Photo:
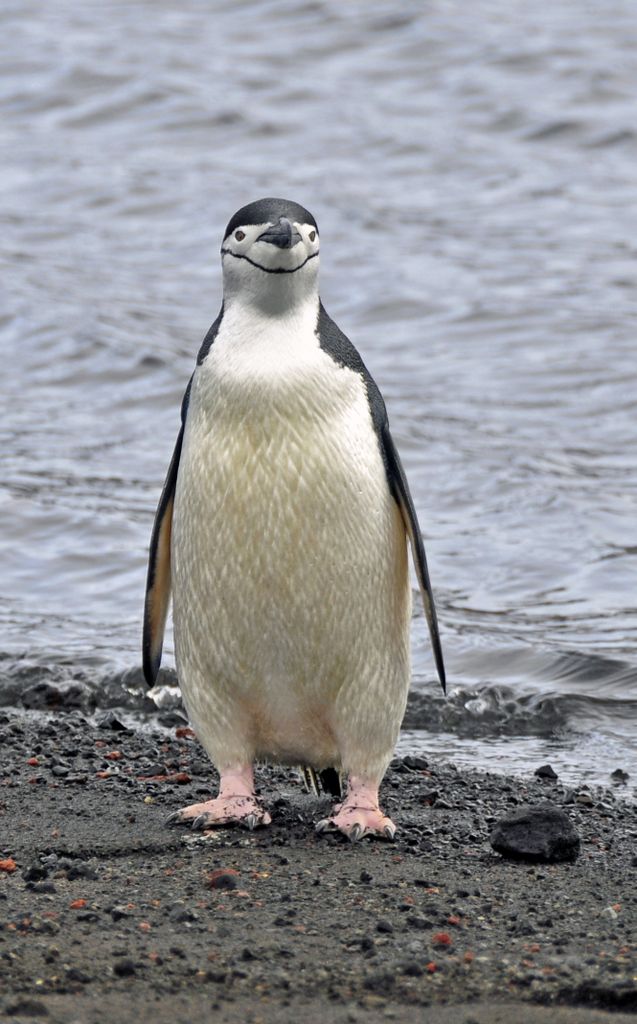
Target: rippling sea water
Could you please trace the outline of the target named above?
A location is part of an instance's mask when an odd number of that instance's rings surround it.
[[[421,611],[414,621],[414,693],[400,746],[494,769],[528,771],[547,759],[571,781],[605,781],[615,767],[637,776],[637,539],[636,134],[637,13],[631,0],[586,4],[459,3],[307,2],[36,2],[8,0],[0,13],[1,274],[0,342],[3,400],[0,496],[0,703],[41,708],[61,689],[70,703],[150,708],[141,688],[139,641],[147,547],[152,517],[178,425],[179,402],[201,339],[220,306],[220,233],[235,208],[266,193],[294,198],[314,211],[322,232],[322,294],[328,310],[359,347],[383,390],[424,528],[450,679],[450,700],[439,698]]]

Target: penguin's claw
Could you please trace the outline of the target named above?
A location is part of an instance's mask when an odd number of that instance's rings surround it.
[[[355,823],[349,831],[348,836],[349,840],[353,843],[357,842],[362,838],[365,833],[364,829],[359,823]]]
[[[203,831],[210,828],[240,824],[252,831],[258,826],[270,824],[271,818],[268,812],[261,807],[254,796],[221,796],[213,800],[183,808],[171,814],[166,824],[191,824],[193,831]]]
[[[320,820],[315,827],[317,834],[339,831],[353,843],[359,842],[362,838],[373,837],[393,841],[396,833],[396,827],[390,818],[386,817],[377,805],[350,803],[346,801],[339,809],[335,808],[331,817]]]

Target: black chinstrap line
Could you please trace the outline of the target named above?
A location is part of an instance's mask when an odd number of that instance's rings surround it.
[[[269,274],[289,274],[294,273],[301,269],[312,259],[319,255],[319,251],[309,255],[301,264],[296,267],[291,269],[279,268],[267,268],[255,262],[245,255],[235,253],[226,248],[222,247],[221,252],[222,255],[228,254],[235,258],[245,260],[253,266]]]

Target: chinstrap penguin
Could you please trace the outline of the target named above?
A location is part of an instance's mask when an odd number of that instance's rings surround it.
[[[146,681],[153,686],[160,665],[165,622],[172,588],[175,650],[178,678],[190,721],[221,776],[217,798],[181,809],[171,819],[203,828],[239,822],[250,828],[271,821],[254,790],[254,760],[303,765],[311,782],[321,773],[329,790],[342,773],[348,780],[344,799],[316,829],[338,829],[354,840],[371,833],[393,839],[395,824],[379,809],[378,792],[399,732],[409,690],[411,597],[407,551],[410,542],[441,685],[445,687],[443,659],[422,537],[402,465],[392,439],[383,398],[353,345],[324,310],[318,292],[319,236],[315,218],[297,203],[269,198],[242,207],[229,221],[222,244],[223,300],[220,313],[203,341],[182,405],[181,426],[159,504],[151,540],[144,622],[143,658]]]

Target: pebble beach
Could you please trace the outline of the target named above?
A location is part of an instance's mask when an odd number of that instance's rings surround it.
[[[96,725],[77,712],[32,716],[7,712],[0,719],[0,1021],[185,1021],[205,1012],[220,1021],[368,1021],[425,1019],[435,1022],[536,1021],[591,1022],[637,1020],[635,929],[637,922],[637,810],[618,787],[572,789],[549,777],[509,778],[412,757],[394,760],[382,786],[382,803],[399,827],[393,844],[365,839],[353,845],[339,835],[317,835],[313,828],[330,804],[305,792],[296,770],[264,767],[257,772],[261,797],[272,813],[272,826],[254,831],[223,829],[203,834],[164,824],[171,811],[209,795],[216,782],[209,761],[190,729],[182,725],[156,732],[128,730],[112,712]],[[548,864],[506,860],[488,842],[496,822],[520,807],[548,802],[566,812],[581,841],[576,861]]]

